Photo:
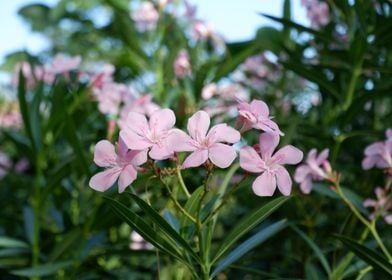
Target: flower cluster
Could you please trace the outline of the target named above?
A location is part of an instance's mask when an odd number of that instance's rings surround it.
[[[306,8],[307,12],[307,16],[309,19],[311,23],[312,28],[319,29],[324,26],[328,24],[330,20],[330,13],[328,4],[325,2],[321,2],[318,0],[302,0],[301,2],[304,7]]]
[[[372,144],[366,147],[364,151],[365,157],[362,162],[362,167],[365,171],[374,167],[391,170],[392,168],[392,129],[386,129],[386,135],[387,139],[384,141],[379,141]]]
[[[312,191],[312,181],[333,180],[334,176],[330,164],[328,160],[329,150],[325,149],[317,155],[317,149],[312,149],[308,154],[305,163],[298,166],[295,172],[294,179],[296,182],[300,184],[300,188],[303,193],[308,194]]]
[[[203,87],[201,95],[205,102],[204,110],[209,113],[210,116],[218,116],[222,118],[229,116],[234,116],[238,114],[237,109],[237,100],[241,100],[248,101],[249,97],[249,94],[246,89],[237,83],[221,83],[223,84],[210,83]]]
[[[0,104],[0,128],[20,128],[22,125],[22,118],[21,116],[19,107],[17,103],[10,103],[8,104]]]
[[[387,224],[392,224],[392,197],[390,196],[389,191],[387,188],[383,189],[383,188],[378,187],[375,189],[376,199],[367,199],[363,202],[363,206],[369,208],[373,208],[373,213],[368,217],[372,220],[376,218],[376,215],[379,215],[384,218],[384,219]]]
[[[80,66],[81,60],[81,56],[70,57],[61,53],[56,55],[50,63],[45,64],[41,66],[34,66],[27,62],[22,62],[15,65],[14,72],[13,80],[12,82],[15,87],[18,83],[19,79],[19,72],[21,72],[26,80],[26,88],[33,88],[38,81],[42,81],[47,84],[51,85],[54,82],[56,75],[62,75],[68,79],[70,71],[76,70]]]
[[[174,72],[176,76],[177,77],[181,79],[181,78],[185,78],[186,76],[190,75],[192,70],[188,52],[184,49],[180,51],[173,64]]]
[[[137,30],[140,32],[152,31],[156,28],[158,20],[159,20],[159,14],[152,3],[147,1],[141,3],[140,6],[131,13],[131,17],[135,23]]]
[[[105,191],[119,179],[119,192],[121,192],[136,179],[138,168],[147,161],[147,156],[153,160],[168,160],[176,158],[175,154],[181,152],[191,152],[182,164],[181,169],[189,168],[212,164],[220,168],[227,168],[233,163],[237,156],[236,150],[233,144],[239,142],[241,137],[240,132],[224,123],[216,124],[210,128],[211,121],[208,113],[204,111],[195,112],[188,120],[187,127],[187,133],[175,127],[176,119],[174,112],[168,108],[154,111],[149,118],[144,114],[136,112],[129,112],[126,121],[119,134],[119,141],[116,154],[115,148],[109,141],[103,140],[97,143],[94,154],[94,160],[97,165],[107,169],[93,176],[90,181],[90,185],[94,190]],[[240,165],[245,171],[262,174],[253,182],[253,191],[260,196],[271,196],[277,186],[284,195],[290,195],[292,183],[289,173],[282,165],[289,164],[298,164],[302,159],[303,155],[300,150],[290,145],[284,147],[273,153],[279,142],[281,132],[276,124],[271,119],[267,105],[263,101],[255,100],[249,104],[239,100],[238,104],[240,120],[244,127],[266,131],[260,135],[260,156],[253,147],[243,147],[240,152]]]

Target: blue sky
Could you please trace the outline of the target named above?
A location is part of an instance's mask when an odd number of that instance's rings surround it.
[[[214,27],[229,41],[245,40],[253,37],[255,30],[262,25],[267,24],[275,24],[261,17],[256,13],[261,12],[281,17],[283,0],[193,0],[192,3],[198,3],[198,13],[199,17],[211,22]],[[2,22],[0,26],[0,65],[6,54],[16,50],[26,49],[34,53],[38,52],[44,48],[48,42],[45,42],[44,38],[31,32],[29,28],[17,14],[18,9],[27,4],[40,2],[51,5],[55,4],[59,0],[3,0],[1,4],[0,15]],[[293,12],[293,18],[300,23],[307,24],[304,10],[300,5],[300,0],[292,0]]]

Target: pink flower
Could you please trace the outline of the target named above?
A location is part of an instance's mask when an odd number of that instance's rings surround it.
[[[281,135],[284,135],[280,130],[277,124],[271,120],[268,107],[266,103],[260,100],[254,100],[249,104],[237,98],[237,107],[239,116],[239,120],[243,123],[244,127],[243,128],[244,131],[253,128],[262,130],[266,132],[277,133]]]
[[[207,100],[211,98],[216,94],[217,94],[218,88],[216,84],[214,83],[210,83],[203,87],[202,91],[202,95],[201,93],[203,99]]]
[[[182,151],[192,152],[185,160],[182,165],[182,168],[196,167],[201,165],[210,159],[213,164],[221,168],[226,168],[231,165],[236,157],[236,152],[234,147],[221,143],[224,142],[232,144],[238,142],[240,139],[240,133],[236,130],[224,124],[219,124],[212,127],[208,133],[210,125],[210,116],[204,111],[197,111],[188,121],[187,128],[189,135],[182,131],[177,129],[170,137],[172,148],[177,152],[184,152]]]
[[[378,214],[382,216],[387,224],[392,224],[392,212],[388,211],[392,209],[392,201],[390,197],[388,197],[388,189],[383,189],[379,187],[378,186],[375,190],[376,198],[378,199],[367,199],[363,202],[363,206],[369,208],[369,207],[374,208],[374,212],[369,216],[370,219],[374,219],[376,214]]]
[[[159,160],[167,159],[173,155],[173,149],[168,144],[168,137],[173,130],[176,119],[172,110],[168,109],[161,109],[163,110],[158,110],[153,113],[148,122],[145,115],[131,111],[128,115],[126,124],[120,132],[120,134],[129,149],[142,150],[151,148],[149,155],[152,159]]]
[[[121,138],[119,138],[119,142],[117,146],[117,155],[113,144],[106,140],[101,140],[96,144],[94,152],[94,161],[98,166],[107,168],[106,170],[98,173],[91,178],[89,183],[90,187],[97,191],[104,192],[113,185],[116,181],[118,179],[119,192],[122,193],[125,189],[128,186],[137,178],[137,167],[147,161],[147,151],[133,150],[128,151],[127,147]]]
[[[295,172],[294,179],[296,182],[300,184],[300,188],[303,193],[308,194],[311,192],[312,186],[312,181],[320,181],[329,177],[330,170],[329,163],[327,159],[329,154],[329,150],[325,149],[317,156],[317,149],[312,149],[308,154],[305,164],[298,166]]]
[[[275,133],[261,133],[259,143],[261,158],[254,148],[247,146],[240,150],[240,166],[245,170],[254,173],[261,173],[253,183],[252,188],[254,193],[259,196],[272,196],[277,186],[282,194],[287,196],[291,193],[292,181],[288,172],[283,166],[286,164],[297,164],[303,159],[303,153],[299,149],[289,145],[285,146],[273,154],[273,153],[279,142],[279,135]]]
[[[382,142],[383,141],[376,142],[366,147],[364,152],[365,156],[364,160],[362,162],[362,169],[367,170],[372,168],[375,166],[383,169],[388,168],[392,168],[392,130],[387,128],[386,133],[387,140]]]
[[[174,66],[173,64],[175,75],[179,78],[183,78],[191,74],[191,65],[189,61],[189,56],[187,51],[185,50],[181,50],[178,55],[174,62]]]
[[[96,72],[90,75],[89,79],[90,81],[90,85],[94,88],[100,88],[107,83],[112,82],[113,79],[112,76],[115,71],[115,67],[113,65],[109,64],[105,64],[99,72]]]
[[[330,20],[330,16],[329,7],[327,3],[318,1],[319,0],[304,0],[306,1],[301,1],[303,6],[305,6],[307,10],[307,16],[309,19],[313,28],[318,29],[328,24]]]
[[[189,18],[191,20],[195,20],[197,12],[197,7],[196,5],[192,5],[189,1],[185,0],[184,2],[185,6],[185,17]]]
[[[131,16],[132,18],[135,22],[137,30],[141,32],[151,31],[155,29],[159,18],[159,14],[152,3],[150,2],[143,2],[136,10],[132,12]]]
[[[151,94],[147,94],[139,97],[131,102],[129,102],[124,106],[122,108],[120,112],[120,119],[118,120],[118,124],[120,128],[121,128],[125,127],[126,121],[129,113],[132,112],[136,112],[145,115],[149,117],[156,111],[160,109],[160,108],[157,104],[152,101],[152,96]]]
[[[29,161],[25,158],[21,158],[21,159],[17,161],[14,167],[14,171],[17,173],[22,173],[28,169],[30,165]]]
[[[65,74],[72,70],[76,70],[80,65],[81,61],[81,56],[69,57],[63,54],[56,54],[56,55],[53,59],[52,63],[50,65],[46,65],[46,71],[55,74]]]
[[[11,104],[10,108],[0,108],[0,128],[21,128],[22,126],[22,118],[18,107],[14,106]]]
[[[98,102],[98,109],[104,114],[112,114],[114,115],[118,113],[121,104],[125,99],[133,93],[123,84],[120,84],[112,82],[108,82],[103,84],[100,88],[94,88],[93,91],[96,98]]]

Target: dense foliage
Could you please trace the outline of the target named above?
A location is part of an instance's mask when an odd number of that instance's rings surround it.
[[[61,0],[55,5],[33,4],[23,7],[19,13],[32,29],[49,39],[50,48],[35,56],[21,50],[9,55],[1,68],[14,76],[11,83],[0,88],[0,192],[2,203],[0,219],[0,279],[9,279],[177,279],[388,279],[392,277],[392,193],[392,121],[392,2],[385,0],[301,1],[311,22],[311,27],[300,25],[292,18],[290,0],[285,0],[281,19],[263,14],[278,25],[260,27],[251,41],[228,43],[197,15],[196,7],[186,1]],[[208,150],[206,158],[193,154]],[[210,134],[206,134],[211,121]]]

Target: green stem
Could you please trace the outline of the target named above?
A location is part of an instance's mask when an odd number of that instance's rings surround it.
[[[343,261],[341,261],[338,267],[334,270],[329,279],[334,280],[342,279],[341,275],[342,275],[348,266],[351,262],[355,255],[355,254],[351,252],[347,254]],[[365,227],[365,228],[361,235],[359,239],[359,243],[362,243],[367,237],[370,231],[371,230],[367,227]]]
[[[189,219],[194,223],[196,223],[197,222],[195,218],[183,208],[177,200],[173,195],[170,189],[164,181],[160,178],[161,183],[164,185],[167,190],[169,194],[169,196],[172,201],[178,209],[181,212]]]
[[[371,229],[371,225],[370,222],[368,222],[366,218],[362,216],[356,208],[352,203],[346,196],[342,190],[338,181],[335,185],[338,193],[343,200],[354,214],[364,225],[370,229]]]
[[[33,234],[32,249],[32,263],[33,267],[39,265],[40,243],[40,225],[41,191],[42,169],[41,153],[38,153],[36,160],[35,167],[34,190],[34,197],[32,203],[33,210],[34,216]],[[41,279],[38,277],[31,277],[35,280]]]
[[[235,192],[244,180],[247,178],[248,174],[245,174],[238,183],[236,183],[224,197],[223,197],[221,202],[213,211],[204,221],[204,223],[208,223],[220,210],[227,202],[231,195],[235,193]]]
[[[369,272],[373,269],[371,266],[368,266],[363,269],[361,270],[360,271],[358,275],[355,280],[360,280]]]
[[[347,111],[350,106],[351,106],[354,96],[356,84],[361,74],[362,69],[361,71],[363,60],[364,59],[360,59],[355,65],[353,70],[351,78],[349,84],[347,88],[346,98],[345,102],[343,106],[343,110],[346,111]]]
[[[370,229],[371,232],[376,241],[380,248],[383,252],[384,254],[387,258],[390,263],[392,261],[392,257],[391,255],[383,243],[382,240],[379,235],[376,229],[375,224],[372,224],[372,227]]]
[[[374,220],[372,223],[368,222],[366,218],[362,216],[356,208],[352,203],[346,196],[342,190],[340,186],[339,182],[335,183],[338,193],[351,210],[356,216],[365,226],[369,228],[369,229],[376,241],[378,245],[390,262],[392,259],[391,255],[387,249],[384,245],[376,229]]]
[[[183,191],[187,197],[189,199],[191,196],[186,186],[181,173],[180,166],[177,166],[176,169],[177,177],[179,181],[181,187]]]
[[[209,278],[210,270],[208,250],[207,251],[208,244],[206,244],[207,239],[204,238],[203,229],[203,224],[201,218],[201,213],[203,202],[208,193],[208,181],[212,172],[212,170],[208,169],[207,174],[205,179],[203,192],[200,199],[198,203],[197,212],[197,219],[196,223],[197,229],[198,241],[199,251],[202,262],[200,265],[201,266],[202,278],[204,280],[208,280]]]

